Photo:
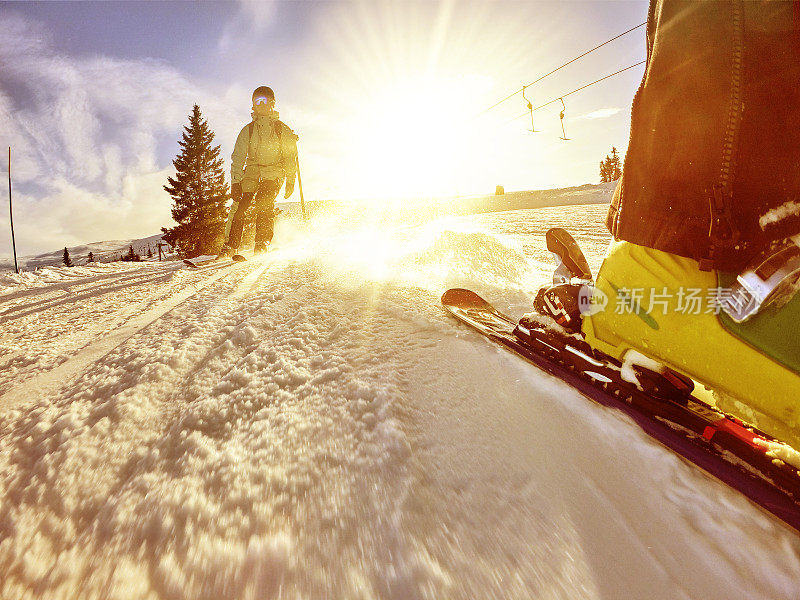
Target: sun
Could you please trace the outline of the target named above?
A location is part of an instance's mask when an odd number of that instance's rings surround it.
[[[459,99],[467,93],[468,81],[440,78],[436,80],[421,78],[398,81],[384,87],[362,101],[354,112],[353,119],[349,126],[351,151],[360,167],[349,185],[359,196],[389,198],[428,197],[452,194],[465,157],[467,127],[466,122],[468,118]]]
[[[549,64],[547,36],[540,36],[532,48],[515,43],[530,36],[530,23],[540,23],[534,3],[520,3],[511,19],[500,19],[492,3],[478,2],[467,7],[454,0],[435,2],[394,2],[390,0],[353,0],[346,11],[330,9],[321,20],[325,25],[318,39],[319,46],[302,77],[309,102],[302,126],[309,164],[307,181],[329,197],[344,200],[361,200],[389,206],[389,199],[448,197],[477,194],[495,189],[495,184],[515,185],[508,174],[526,170],[526,175],[515,179],[531,180],[527,167],[540,151],[521,125],[507,132],[504,122],[520,110],[520,106],[478,117],[515,83],[529,77],[534,65]]]

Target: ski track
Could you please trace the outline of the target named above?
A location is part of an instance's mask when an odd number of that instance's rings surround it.
[[[0,383],[0,410],[26,397],[48,393],[52,387],[68,379],[121,343],[131,335],[196,293],[199,288],[193,279],[177,276],[170,267],[167,273],[150,275],[122,285],[111,286],[104,289],[105,294],[120,293],[112,306],[122,305],[111,313],[94,312],[87,314],[87,306],[81,300],[96,299],[97,291],[87,291],[80,295],[61,300],[46,307],[21,315],[20,320],[29,314],[34,317],[12,330],[17,336],[3,335],[3,346],[19,343],[19,337],[25,338],[22,347],[6,358]],[[67,317],[55,327],[51,326],[38,332],[39,321],[49,310],[64,306]],[[173,297],[163,300],[148,295],[147,291],[160,282],[169,281],[171,285],[160,290]],[[197,280],[202,287],[225,275],[230,266],[225,266],[204,280]],[[8,389],[9,384],[16,384],[14,388]],[[76,353],[68,359],[68,353]]]
[[[287,247],[242,264],[214,263],[192,270],[168,264],[0,295],[5,394],[0,399],[0,588],[1,598],[297,598],[398,599],[561,598],[791,598],[800,587],[800,537],[741,497],[655,443],[624,416],[592,404],[562,382],[540,372],[455,323],[437,305],[442,289],[463,284],[492,297],[502,309],[522,313],[538,283],[547,278],[545,252],[526,249],[557,215],[550,211],[475,217],[427,229],[326,233],[309,240],[303,232],[276,231]],[[581,207],[574,215],[601,220],[601,207]],[[602,256],[596,248],[588,257],[595,268]],[[562,207],[557,214],[567,223],[570,212]]]
[[[76,540],[77,544],[60,548],[58,555],[66,558],[62,568],[47,568],[41,574],[48,583],[57,582],[70,572],[69,588],[90,596],[106,594],[117,587],[125,591],[123,597],[141,580],[141,572],[133,568],[130,574],[109,558],[129,553],[135,556],[139,544],[155,544],[158,550],[154,555],[161,559],[159,564],[147,565],[146,578],[160,596],[170,596],[179,591],[187,597],[208,598],[246,594],[253,581],[238,581],[236,577],[251,576],[250,569],[241,569],[243,565],[255,561],[256,570],[265,570],[265,577],[273,577],[288,551],[287,544],[281,535],[258,539],[253,529],[274,519],[279,522],[304,523],[306,511],[316,513],[326,507],[313,506],[305,507],[302,493],[321,478],[316,465],[330,461],[332,471],[324,483],[332,488],[335,497],[342,496],[341,505],[325,514],[313,516],[322,521],[313,528],[322,530],[311,537],[316,540],[318,534],[324,537],[336,519],[346,519],[351,522],[362,522],[357,514],[348,514],[344,507],[360,505],[347,501],[348,489],[341,487],[337,465],[354,459],[365,463],[365,470],[369,472],[379,463],[386,447],[383,441],[388,442],[389,453],[408,453],[407,445],[394,439],[397,435],[390,426],[371,413],[365,420],[372,428],[358,428],[343,439],[335,439],[312,451],[309,458],[304,450],[320,423],[315,423],[315,412],[323,415],[323,423],[341,420],[352,421],[368,408],[365,400],[350,405],[327,394],[320,396],[314,385],[308,386],[308,379],[324,387],[334,387],[340,371],[348,371],[354,367],[347,365],[342,357],[327,351],[315,352],[314,342],[317,332],[305,326],[309,316],[300,309],[316,294],[312,284],[300,285],[289,299],[282,296],[297,278],[294,271],[289,280],[244,303],[231,313],[229,302],[202,315],[204,321],[224,319],[218,326],[203,331],[218,330],[224,333],[200,345],[196,337],[165,356],[167,362],[149,361],[149,368],[142,373],[142,357],[128,351],[123,359],[120,352],[112,352],[101,365],[89,370],[83,379],[65,392],[64,397],[70,399],[60,407],[73,418],[83,419],[84,427],[70,437],[70,442],[80,441],[80,454],[91,462],[100,461],[105,474],[110,469],[126,474],[114,482],[96,481],[89,492],[90,498],[74,499],[78,506],[91,503],[91,511],[79,510],[79,515],[97,512],[96,523],[85,523],[75,518],[66,521],[63,527],[74,526],[63,538]],[[265,302],[274,304],[272,313],[257,320],[256,326],[263,320],[281,339],[278,346],[285,346],[275,368],[278,372],[275,382],[266,382],[285,404],[292,404],[277,413],[277,420],[270,418],[270,406],[253,406],[252,389],[241,398],[240,403],[223,409],[231,412],[221,431],[216,431],[217,411],[221,408],[216,397],[211,407],[210,400],[197,399],[196,385],[200,382],[211,380],[223,395],[238,388],[244,384],[253,365],[257,366],[256,375],[269,368],[270,364],[276,357],[274,346],[266,351],[259,345],[254,324],[242,324],[239,314],[259,312]],[[107,538],[101,547],[93,547],[88,563],[76,560],[75,553],[97,541],[98,529],[107,528],[118,510],[129,502],[147,512],[148,499],[158,505],[158,511],[148,517],[161,523],[162,519],[185,521],[187,516],[180,514],[189,511],[191,528],[188,532],[167,526],[160,536],[149,536],[152,524],[145,526],[125,518],[125,528],[113,535],[114,539],[131,543],[131,547],[109,547]],[[289,442],[300,433],[299,448],[291,444],[275,456],[274,440],[253,439],[248,441],[256,455],[262,454],[267,464],[275,464],[273,471],[265,473],[258,463],[251,464],[243,475],[243,482],[238,475],[242,441],[252,429],[270,431],[277,427],[282,429]],[[190,373],[191,379],[180,401],[181,407],[166,411],[173,417],[168,419],[163,430],[150,431],[132,425],[158,409],[158,390],[171,390],[170,381],[183,381]],[[185,460],[202,462],[214,458],[204,466],[213,472],[217,469],[218,484],[211,494],[206,489],[209,483],[193,476],[194,469],[185,469],[180,460],[184,454],[192,454]],[[68,473],[77,466],[70,455],[63,463],[57,460],[60,486],[55,485],[63,495],[70,496],[68,492],[59,488],[78,479],[79,472]],[[203,507],[194,507],[196,497],[203,498],[203,504],[223,505],[234,511],[226,517],[212,522]],[[377,410],[384,409],[385,398],[372,399],[369,385],[345,381],[346,391],[370,398]],[[100,406],[87,407],[87,400],[113,398],[118,394],[134,394],[137,401],[146,403],[148,407],[132,406],[127,402],[102,402]],[[277,492],[291,496],[277,507],[261,504],[256,500],[262,495],[249,488],[249,484],[260,486],[269,498]],[[222,576],[218,586],[207,577],[209,567],[220,568],[232,560],[229,576]],[[117,453],[109,451],[108,435],[119,435],[125,431],[125,447]],[[324,575],[317,584],[300,570],[296,571],[305,585],[322,590],[331,583]],[[348,314],[325,314],[323,322],[338,325],[343,319],[354,318],[352,311]],[[26,559],[25,563],[30,569],[31,555],[36,555],[35,547],[16,547]],[[182,314],[180,333],[198,326]],[[3,569],[13,577],[19,573],[18,565],[4,561]],[[309,369],[296,366],[303,363],[318,365],[320,373],[311,379]],[[114,498],[117,502],[110,514],[104,514],[103,506],[106,498]],[[158,377],[152,376],[167,366],[178,371],[174,376]],[[361,553],[363,540],[353,539],[350,552],[357,556]],[[140,473],[129,473],[136,458],[146,460]],[[61,495],[49,497],[58,507],[44,506],[56,512],[63,509]],[[196,528],[201,529],[199,557],[192,556],[198,541],[192,534]],[[377,437],[380,450],[371,448],[360,439]],[[235,434],[231,445],[227,439],[217,439],[220,434],[229,433],[232,426]],[[366,365],[380,365],[379,355],[364,358]],[[336,556],[346,544],[333,543],[330,556]],[[127,446],[132,443],[139,450],[134,458],[128,455]],[[18,435],[30,435],[36,432],[36,427],[27,426]],[[236,508],[239,503],[249,507],[247,519]],[[296,459],[273,461],[287,451]],[[352,345],[352,338],[342,337],[339,341],[349,349]],[[147,339],[163,339],[159,331],[151,331]],[[15,493],[27,495],[13,486],[6,493],[13,497]],[[112,572],[100,575],[109,563],[116,567]],[[286,470],[296,471],[296,476],[286,480]],[[112,431],[106,421],[119,419]],[[122,417],[117,412],[123,408],[131,413]],[[29,494],[31,486],[26,480],[22,486]],[[284,364],[287,350],[293,362]],[[21,589],[28,589],[35,582],[27,581]],[[176,488],[176,475],[185,487]],[[107,588],[103,593],[95,587],[98,583]],[[347,473],[343,473],[352,486],[356,484]],[[287,519],[283,512],[292,515],[297,510],[300,514]],[[181,566],[180,570],[170,567],[170,561]],[[140,480],[157,479],[158,483],[149,480],[143,487]],[[3,591],[13,594],[19,589],[9,588]],[[48,457],[63,454],[57,451],[48,453]],[[140,494],[143,488],[150,492],[144,497]],[[322,341],[329,342],[331,337],[325,334]],[[166,496],[166,500],[155,501],[158,496]],[[187,404],[186,396],[197,403]],[[40,447],[47,437],[33,446]],[[159,547],[158,542],[166,542],[166,547]],[[165,420],[163,410],[158,422]],[[131,378],[137,381],[131,390]],[[363,490],[368,498],[372,490]],[[232,541],[228,539],[232,533],[237,535]],[[291,395],[285,390],[298,389]],[[164,490],[152,488],[163,484]],[[306,417],[299,420],[294,413]],[[236,490],[243,484],[247,489]],[[367,526],[373,519],[363,521]],[[170,508],[178,513],[173,517]],[[287,374],[284,367],[292,367]],[[341,445],[348,449],[343,454]],[[345,580],[339,586],[349,585]],[[42,510],[46,518],[49,511]],[[51,544],[63,537],[59,535]],[[109,380],[120,385],[108,384]],[[182,372],[188,366],[189,373]],[[179,464],[176,474],[176,458]],[[248,357],[250,362],[241,362]],[[329,556],[327,551],[320,556]],[[186,509],[187,500],[191,507]],[[63,421],[63,415],[56,423]]]
[[[148,292],[153,281],[152,264],[147,267],[138,267],[134,273],[115,273],[89,277],[83,282],[59,283],[23,290],[0,297],[0,318],[4,321],[0,330],[0,359],[4,360],[0,378],[0,391],[7,390],[11,379],[20,380],[40,370],[47,370],[65,359],[62,350],[70,352],[89,342],[93,336],[103,334],[102,324],[113,321],[115,315],[128,312],[136,303],[135,293],[140,293],[143,302],[149,303],[156,300]],[[118,277],[113,288],[104,285],[101,291],[91,285],[107,281],[112,277]],[[161,278],[176,276],[174,267],[170,265],[163,268]],[[44,297],[36,302],[23,303],[18,299],[35,296]],[[65,286],[87,291],[78,295],[69,292]],[[97,302],[97,296],[103,296],[102,302]],[[62,310],[48,312],[45,308]],[[121,293],[111,295],[112,289]],[[70,338],[75,341],[70,344],[66,338]],[[138,284],[141,288],[137,291],[134,284]]]

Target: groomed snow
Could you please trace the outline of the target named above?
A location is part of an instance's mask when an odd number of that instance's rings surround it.
[[[532,368],[449,318],[438,304],[447,286],[471,287],[516,317],[527,311],[537,286],[549,277],[542,234],[551,225],[568,226],[586,249],[596,270],[608,239],[602,227],[604,205],[505,212],[409,226],[385,220],[357,224],[321,215],[307,226],[280,220],[273,251],[245,263],[216,262],[191,270],[179,262],[136,264],[67,272],[49,281],[15,283],[0,296],[0,598],[243,598],[442,599],[793,598],[800,587],[800,538],[797,533],[648,438],[629,419],[587,401],[562,382]]]

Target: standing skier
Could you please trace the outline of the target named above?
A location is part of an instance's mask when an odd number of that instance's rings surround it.
[[[595,301],[608,303],[606,310],[584,317],[581,329],[594,348],[619,359],[633,349],[717,390],[720,405],[800,448],[800,294],[795,294],[800,263],[800,147],[800,2],[778,2],[651,0],[648,18],[646,72],[633,102],[630,140],[622,176],[606,221],[614,239],[596,281]]]
[[[273,89],[262,85],[254,91],[252,97],[252,122],[242,128],[237,138],[232,156],[231,179],[231,195],[233,200],[226,225],[226,239],[219,256],[229,256],[236,253],[241,243],[245,213],[254,201],[256,227],[254,252],[259,253],[265,251],[273,236],[273,226],[275,214],[275,200],[285,180],[286,184],[284,198],[289,198],[293,192],[297,168],[297,135],[285,124],[279,120],[279,115],[275,108],[275,99]]]

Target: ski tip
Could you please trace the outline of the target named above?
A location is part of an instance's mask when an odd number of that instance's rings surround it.
[[[233,261],[238,262],[243,262],[247,260],[247,258],[240,254],[236,254],[231,257]]]
[[[196,268],[195,269],[199,268],[195,263],[190,260],[184,258],[183,263],[192,268]]]
[[[454,288],[446,290],[441,298],[442,305],[467,309],[468,308],[491,308],[490,304],[475,292],[461,288]]]

